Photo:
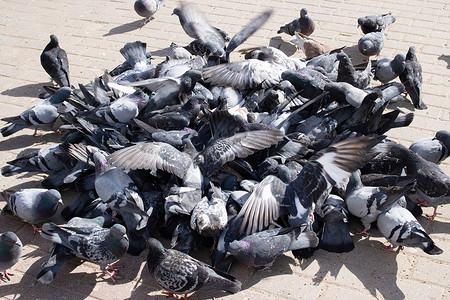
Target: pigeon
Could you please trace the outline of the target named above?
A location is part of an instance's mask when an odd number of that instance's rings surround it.
[[[141,90],[137,89],[134,93],[118,98],[109,105],[103,106],[98,107],[98,108],[80,116],[90,122],[95,123],[99,123],[108,124],[114,126],[118,126],[118,124],[122,124],[130,122],[133,118],[137,117],[139,113],[149,102],[149,96]]]
[[[134,87],[140,87],[152,91],[151,95],[145,111],[149,111],[163,108],[168,105],[177,104],[184,101],[185,97],[192,92],[197,82],[202,79],[202,73],[198,70],[188,70],[179,78],[168,77],[158,78],[151,78],[130,83],[127,85]]]
[[[240,262],[248,266],[260,269],[266,269],[272,266],[276,259],[284,253],[288,251],[315,247],[319,244],[319,240],[313,231],[306,231],[304,226],[296,228],[292,227],[271,229],[254,233],[237,240],[232,241],[228,247],[228,255],[235,257]]]
[[[301,33],[295,32],[295,38],[290,41],[299,47],[301,48],[304,53],[307,59],[312,58],[333,50],[334,49],[330,46],[324,43],[311,38]]]
[[[187,35],[195,39],[197,39],[205,46],[208,51],[210,56],[218,57],[220,58],[225,56],[225,40],[218,30],[211,26],[208,22],[206,18],[195,5],[181,2],[180,7],[175,8],[172,13],[178,16],[180,23]]]
[[[370,70],[371,70],[371,62],[370,59],[365,70],[360,71],[356,71],[349,57],[345,52],[342,51],[337,54],[337,58],[339,62],[338,69],[337,82],[346,82],[358,88],[363,89],[368,87],[373,77],[373,75]]]
[[[367,231],[371,227],[371,223],[375,222],[379,214],[386,211],[391,207],[397,203],[397,200],[411,190],[415,184],[414,178],[409,178],[409,180],[402,182],[402,186],[390,186],[386,187],[378,186],[364,186],[361,180],[359,171],[353,172],[347,185],[345,200],[348,209],[351,214],[360,218],[364,226],[363,230],[358,232],[358,234],[368,234]]]
[[[50,251],[50,255],[49,256],[42,266],[42,270],[38,273],[37,278],[38,281],[44,284],[48,284],[52,282],[55,278],[60,268],[64,265],[66,261],[76,257],[75,253],[72,253],[71,249],[60,244],[54,243]],[[104,216],[91,219],[87,218],[73,217],[66,225],[66,227],[82,228],[87,232],[94,230],[99,229],[103,227],[107,221]],[[113,219],[110,215],[108,219]]]
[[[57,83],[59,87],[70,87],[69,70],[69,65],[67,55],[64,49],[60,48],[58,39],[53,33],[50,37],[50,42],[46,46],[40,56],[41,64],[45,71],[49,74],[53,81]]]
[[[443,253],[443,250],[437,246],[426,232],[422,226],[412,214],[404,207],[396,205],[386,211],[380,214],[377,220],[377,227],[383,235],[392,245],[387,249],[394,249],[391,247],[406,246],[417,247],[421,249],[426,253],[430,255],[437,255]]]
[[[101,269],[105,271],[114,282],[114,278],[121,278],[116,275],[116,267],[111,264],[122,257],[127,251],[129,244],[125,227],[119,224],[115,224],[110,228],[92,228],[92,226],[87,228],[81,227],[60,227],[53,223],[44,223],[42,229],[41,235],[43,238],[66,247],[74,254],[78,257],[100,265]]]
[[[23,250],[23,246],[21,241],[15,233],[11,232],[0,233],[0,280],[5,281],[6,279],[9,280],[11,279],[8,277],[14,275],[6,271],[16,264],[20,258]]]
[[[400,53],[393,58],[382,58],[377,60],[375,65],[372,69],[374,73],[374,79],[375,79],[385,84],[391,81],[400,75],[405,69],[405,56]]]
[[[338,253],[350,252],[355,248],[354,244],[349,232],[348,223],[348,211],[345,203],[343,199],[336,195],[330,194],[324,202],[321,208],[323,214],[322,218],[324,222],[320,239],[319,246],[322,249],[329,252]]]
[[[25,128],[34,127],[35,131],[34,135],[37,135],[37,128],[51,128],[59,115],[58,108],[62,103],[64,101],[68,99],[72,92],[71,88],[67,87],[62,87],[52,96],[39,102],[35,105],[21,113],[19,116],[4,118],[0,120],[10,123],[12,123],[0,129],[2,136],[6,137]]]
[[[434,213],[429,217],[433,220],[437,213],[437,206],[446,203],[450,203],[450,177],[447,175],[435,164],[426,160],[416,153],[400,144],[397,144],[391,148],[390,153],[391,156],[401,159],[406,164],[406,174],[413,177],[417,180],[417,184],[415,190],[422,196],[422,200],[428,205],[434,207]]]
[[[141,25],[144,25],[155,18],[152,16],[159,10],[163,7],[165,6],[165,0],[136,0],[134,3],[134,9],[138,15],[143,17],[145,18]]]
[[[241,282],[232,276],[216,269],[182,252],[172,249],[165,249],[161,242],[151,237],[148,242],[149,250],[147,261],[149,271],[153,276],[157,284],[163,289],[172,294],[187,294],[201,289],[205,291],[224,291],[230,293],[236,293],[240,291],[241,287]]]
[[[386,14],[380,15],[371,15],[363,17],[358,18],[357,23],[358,21],[358,27],[361,27],[362,32],[365,34],[373,32],[378,32],[384,30],[390,25],[396,21],[396,18],[390,13]]]
[[[400,81],[402,82],[413,103],[414,107],[418,109],[426,109],[427,107],[422,98],[422,69],[421,65],[418,60],[416,54],[416,50],[414,46],[411,46],[408,51],[406,55],[405,62],[405,68],[403,72],[399,76]]]
[[[228,221],[226,208],[225,204],[227,199],[225,194],[221,191],[219,187],[211,186],[211,195],[203,197],[201,201],[199,201],[192,211],[190,225],[192,229],[197,231],[200,235],[208,237],[217,237],[224,228]]]
[[[53,143],[31,152],[23,156],[17,158],[11,161],[8,161],[6,166],[1,168],[1,174],[6,177],[8,177],[19,174],[25,172],[29,172],[52,173],[57,172],[64,168],[64,162],[60,160],[60,155],[63,151],[59,143]]]
[[[367,92],[359,88],[355,87],[349,83],[345,82],[331,82],[324,85],[324,90],[330,93],[331,96],[337,101],[344,103],[346,102],[354,107],[360,107],[367,95]]]
[[[156,72],[156,66],[151,64],[151,54],[146,52],[146,48],[147,44],[140,41],[126,43],[119,51],[125,59],[125,62],[119,65],[109,72],[109,75],[113,76],[114,82],[121,84],[125,84],[136,81],[150,78],[154,76]],[[107,86],[111,86],[110,82]]]
[[[305,35],[305,36],[309,36],[314,32],[315,28],[315,24],[314,22],[308,13],[307,9],[303,7],[300,11],[300,18],[296,19],[285,25],[280,27],[280,28],[277,32],[278,34],[283,33],[285,33],[289,35],[294,36],[295,32],[301,33]]]
[[[7,208],[20,218],[34,226],[33,227],[35,232],[39,231],[35,225],[49,220],[56,213],[59,203],[63,204],[60,193],[56,189],[29,188],[27,189],[22,189],[10,195],[6,192],[1,192],[0,194],[2,198],[6,200],[7,204]]]
[[[439,164],[443,161],[449,156],[450,146],[450,132],[446,130],[442,130],[437,132],[433,138],[429,137],[417,140],[410,145],[409,149],[415,152],[425,159],[436,164]]]
[[[365,35],[358,40],[358,48],[360,52],[364,55],[369,57],[371,56],[378,55],[380,54],[384,44],[385,35],[384,31],[380,31],[382,32],[373,32],[365,34]]]

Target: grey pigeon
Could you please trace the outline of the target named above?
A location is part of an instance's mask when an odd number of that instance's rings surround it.
[[[63,151],[59,143],[54,143],[33,151],[23,156],[17,158],[11,161],[8,161],[6,166],[1,168],[1,174],[6,177],[12,176],[24,172],[38,172],[49,173],[56,172],[64,168],[64,162],[60,161],[59,154]]]
[[[20,258],[23,250],[23,246],[21,241],[15,233],[11,232],[0,233],[0,280],[5,281],[6,279],[10,280],[9,276],[14,275],[6,271],[10,268],[16,264]]]
[[[212,27],[208,22],[206,18],[196,6],[192,4],[181,3],[180,6],[173,10],[173,14],[177,15],[182,26],[187,35],[195,39],[198,39],[207,49],[211,56],[218,57],[225,57],[225,41],[223,37],[216,28]]]
[[[142,21],[142,25],[144,25],[154,18],[153,16],[161,7],[165,6],[165,1],[163,0],[136,0],[134,4],[134,9],[138,15],[143,17],[145,18],[143,22]]]
[[[422,98],[422,69],[421,65],[418,60],[416,54],[416,50],[414,46],[411,46],[408,51],[406,55],[405,62],[405,68],[403,72],[399,76],[400,81],[402,82],[413,103],[414,107],[418,109],[426,109],[427,107]]]
[[[405,208],[399,205],[395,205],[387,211],[379,215],[377,221],[377,227],[386,239],[391,243],[393,247],[402,246],[406,246],[417,247],[421,249],[426,253],[432,255],[437,255],[443,253],[443,250],[436,246],[433,241],[422,226],[412,214]]]
[[[230,243],[228,247],[228,254],[234,257],[240,262],[248,266],[265,269],[271,267],[277,258],[287,251],[317,247],[319,240],[313,231],[305,231],[305,226],[296,228],[292,227],[271,229],[254,233],[246,236],[239,240],[235,240]]]
[[[300,11],[300,17],[283,26],[281,26],[279,30],[277,32],[278,34],[283,33],[285,33],[289,35],[294,36],[295,32],[301,33],[305,35],[305,36],[309,36],[314,32],[315,28],[315,24],[314,22],[308,13],[307,9],[303,7]]]
[[[169,47],[169,51],[167,57],[170,59],[192,59],[192,54],[185,48],[176,44],[172,42]]]
[[[92,123],[99,123],[108,124],[113,126],[117,126],[130,122],[133,118],[137,117],[139,113],[150,101],[149,97],[146,93],[139,89],[137,89],[134,93],[126,95],[115,100],[111,104],[99,107],[93,110],[81,115],[81,117]]]
[[[391,58],[382,58],[377,60],[375,65],[372,69],[374,73],[374,79],[378,80],[384,84],[385,84],[396,78],[398,76],[404,71],[405,67],[405,56],[401,53],[396,55],[393,59]]]
[[[357,71],[354,67],[349,57],[345,52],[341,51],[341,52],[337,54],[337,58],[339,61],[338,69],[337,82],[346,82],[358,88],[363,89],[367,88],[371,82],[373,75],[371,72],[371,63],[370,59],[365,70]]]
[[[44,69],[57,84],[61,87],[65,86],[70,88],[69,71],[69,65],[67,55],[64,49],[60,48],[58,39],[53,33],[50,37],[50,41],[44,49],[40,56],[41,65]]]
[[[358,48],[360,52],[364,55],[369,57],[371,56],[378,55],[380,54],[384,44],[385,35],[384,31],[380,31],[382,32],[373,32],[365,34],[365,35],[358,40]]]
[[[7,202],[7,208],[20,218],[33,225],[35,232],[39,230],[35,226],[35,225],[49,220],[56,212],[58,207],[58,203],[63,204],[60,193],[54,189],[49,189],[30,188],[26,189],[22,189],[12,194],[8,195],[7,192],[2,192],[1,195]]]
[[[417,180],[417,184],[415,190],[423,195],[422,200],[428,205],[434,207],[434,213],[429,217],[433,220],[436,215],[437,205],[450,203],[450,177],[447,175],[435,164],[426,160],[416,153],[400,144],[397,144],[391,148],[390,153],[391,156],[398,158],[406,165],[406,174],[413,177]]]
[[[46,239],[69,248],[73,254],[80,258],[90,261],[99,265],[112,279],[117,278],[116,273],[116,268],[110,265],[123,256],[127,251],[129,244],[125,227],[119,224],[115,224],[110,228],[98,228],[94,229],[91,227],[86,228],[82,227],[60,227],[53,223],[45,223],[42,228],[41,236]]]
[[[149,78],[154,76],[156,71],[156,66],[151,64],[151,54],[146,52],[146,46],[147,44],[140,41],[126,43],[119,51],[125,59],[125,62],[119,65],[110,72],[108,73],[113,76],[114,81],[120,84],[126,84],[132,82]]]
[[[371,223],[375,222],[379,214],[387,210],[391,207],[396,204],[397,200],[413,188],[415,184],[415,180],[410,178],[409,181],[403,182],[403,186],[391,186],[387,187],[377,186],[364,186],[361,180],[359,171],[355,171],[350,178],[346,191],[345,200],[348,209],[351,214],[360,218],[364,226],[364,230],[357,232],[360,234],[367,234],[367,230],[371,227]]]
[[[177,104],[184,101],[187,95],[192,92],[197,82],[202,79],[202,73],[198,70],[188,70],[179,78],[168,77],[158,78],[152,78],[127,84],[130,86],[137,87],[144,87],[152,92],[149,102],[147,105],[146,111],[156,109],[160,109],[168,105]]]
[[[150,238],[148,242],[149,250],[147,261],[149,271],[153,276],[157,284],[163,289],[167,291],[171,294],[187,294],[199,290],[214,292],[223,291],[230,293],[236,293],[240,291],[241,287],[241,282],[229,274],[222,272],[186,254],[176,250],[170,249],[165,249],[163,245],[156,239]]]
[[[351,105],[355,107],[360,107],[366,97],[368,93],[365,91],[350,84],[346,82],[330,82],[324,86],[324,90],[329,92],[330,94],[336,101],[345,103],[346,102]]]
[[[370,33],[373,32],[378,32],[384,30],[390,25],[396,21],[396,18],[390,13],[386,14],[380,15],[371,15],[363,17],[358,18],[357,23],[358,21],[358,27],[360,26],[364,34]]]
[[[428,137],[421,139],[417,140],[410,145],[409,149],[415,152],[425,159],[431,162],[438,164],[443,161],[449,156],[450,146],[450,132],[446,130],[441,130],[436,133],[434,137]]]
[[[3,118],[1,120],[12,124],[7,125],[0,130],[1,134],[5,137],[25,128],[31,127],[35,127],[35,136],[37,133],[37,128],[51,128],[59,115],[58,108],[71,94],[72,90],[68,87],[62,87],[52,96],[39,102],[30,108],[21,113],[19,116]]]

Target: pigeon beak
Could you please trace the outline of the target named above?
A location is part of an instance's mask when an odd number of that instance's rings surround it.
[[[64,206],[64,204],[61,198],[58,202],[59,203]]]

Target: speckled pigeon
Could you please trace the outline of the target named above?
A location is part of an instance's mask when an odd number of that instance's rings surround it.
[[[360,26],[364,34],[381,31],[385,29],[390,25],[396,21],[396,18],[390,13],[386,13],[388,14],[378,15],[371,15],[363,17],[358,18],[357,23],[358,21],[358,27]]]
[[[149,248],[149,253],[147,259],[148,268],[156,282],[161,288],[173,294],[187,294],[200,289],[213,292],[224,291],[230,293],[236,293],[240,291],[241,287],[241,282],[229,274],[222,272],[184,253],[171,249],[165,249],[163,245],[156,239],[150,238],[148,242]]]
[[[41,236],[46,239],[58,244],[60,244],[70,249],[72,253],[79,257],[100,265],[100,266],[112,279],[119,278],[116,274],[116,269],[111,264],[123,256],[127,251],[129,244],[125,227],[119,224],[115,224],[110,228],[98,228],[96,229],[80,227],[60,227],[53,223],[45,223],[42,228]]]

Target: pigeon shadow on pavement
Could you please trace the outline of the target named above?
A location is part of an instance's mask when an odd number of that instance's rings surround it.
[[[284,52],[289,57],[293,55],[297,52],[297,49],[295,45],[289,42],[284,41],[282,37],[280,36],[275,36],[271,38],[269,42],[269,46],[272,47],[276,48]]]
[[[118,26],[110,29],[109,32],[104,34],[103,36],[109,36],[118,34],[122,34],[130,32],[134,30],[142,28],[141,23],[142,25],[142,20],[138,20],[124,24]]]
[[[447,69],[450,69],[450,55],[445,55],[443,54],[439,56],[438,59],[439,60],[441,60],[447,63]]]
[[[1,141],[0,142],[0,151],[6,151],[25,148],[38,144],[50,142],[61,142],[61,136],[56,134],[52,132],[45,131],[43,135],[33,136],[33,131],[29,130],[23,132],[27,134],[18,135],[10,137]]]
[[[38,83],[28,84],[4,90],[0,94],[3,95],[14,97],[28,97],[37,98],[41,93],[45,92],[43,86],[52,86],[52,82],[47,82],[43,83]]]

